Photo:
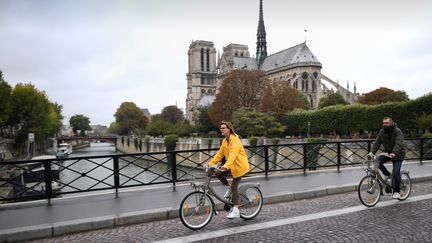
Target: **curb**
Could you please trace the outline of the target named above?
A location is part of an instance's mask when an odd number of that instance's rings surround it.
[[[139,211],[124,213],[116,215],[110,215],[74,220],[58,222],[51,224],[44,224],[10,229],[4,230],[0,230],[0,242],[12,242],[52,237],[70,233],[74,233],[91,230],[110,228],[132,224],[177,218],[179,214],[177,208],[167,207],[162,208]],[[291,192],[269,195],[264,198],[264,203],[269,204],[316,198],[331,195],[357,191],[357,184],[345,184],[347,185],[336,186],[298,192]],[[421,177],[411,178],[414,183],[419,182],[432,181],[432,175],[429,175]],[[223,207],[223,203],[217,203],[216,206],[219,210]]]

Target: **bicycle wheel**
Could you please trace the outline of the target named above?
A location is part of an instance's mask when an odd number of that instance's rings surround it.
[[[211,220],[213,216],[214,208],[214,204],[212,200],[209,195],[207,195],[200,191],[197,191],[187,194],[180,204],[179,213],[180,218],[183,224],[187,227],[194,230],[200,229],[207,225]]]
[[[241,204],[240,217],[244,219],[251,219],[257,216],[259,213],[262,207],[263,203],[263,198],[262,193],[258,187],[249,187],[243,192],[245,193],[240,194],[240,200]]]
[[[360,182],[358,188],[358,195],[360,200],[362,204],[368,207],[372,207],[372,206],[376,205],[380,198],[381,194],[381,187],[377,179],[370,175],[366,175]]]
[[[411,179],[408,173],[404,172],[402,173],[401,174],[400,192],[400,196],[399,200],[404,200],[408,198],[410,194],[412,185],[411,180]]]

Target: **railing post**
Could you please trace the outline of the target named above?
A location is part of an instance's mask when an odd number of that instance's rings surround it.
[[[52,188],[52,180],[51,163],[53,161],[46,161],[44,162],[45,180],[45,193],[47,197],[48,202],[48,206],[51,206]]]
[[[119,160],[118,156],[113,156],[113,164],[114,182],[114,186],[115,190],[116,198],[118,198],[118,190],[120,186],[119,171]]]
[[[420,165],[424,164],[423,163],[423,158],[424,154],[423,154],[424,152],[423,147],[424,143],[423,140],[424,142],[423,138],[420,138]]]
[[[341,142],[337,142],[337,172],[340,172],[341,158]]]
[[[173,185],[173,189],[175,192],[175,184],[177,180],[177,176],[176,171],[177,171],[176,164],[176,152],[174,151],[172,151],[168,153],[168,161],[171,166],[172,181]]]
[[[303,167],[303,172],[304,176],[306,174],[307,162],[307,147],[305,143],[301,146],[303,146],[303,162],[304,160]]]
[[[269,159],[268,150],[268,146],[265,145],[264,147],[264,151],[265,167],[265,175],[267,179],[269,168]]]

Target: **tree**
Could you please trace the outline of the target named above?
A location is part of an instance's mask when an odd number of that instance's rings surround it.
[[[114,116],[118,125],[118,131],[120,135],[130,135],[137,129],[145,129],[149,122],[149,120],[142,110],[137,107],[134,102],[123,102],[117,110]]]
[[[11,86],[3,79],[3,76],[1,70],[0,71],[0,121],[0,134],[3,135],[3,130],[4,126],[6,126],[8,122],[11,110],[11,106],[10,102],[12,90]]]
[[[348,103],[348,101],[347,103],[339,92],[337,92],[335,93],[329,94],[329,95],[320,99],[319,104],[319,108],[321,108],[329,106],[341,104],[342,105],[347,105]]]
[[[163,120],[172,124],[178,124],[183,122],[184,120],[184,115],[182,111],[177,106],[171,105],[172,106],[167,106],[163,108],[160,115]]]
[[[222,82],[216,95],[215,100],[211,107],[209,115],[213,125],[217,126],[221,120],[231,120],[233,112],[239,108],[243,107],[252,108],[256,108],[260,103],[261,96],[265,86],[266,86],[269,81],[265,76],[265,72],[258,70],[233,70],[227,74],[227,77]]]
[[[431,127],[432,129],[432,113],[430,114],[423,113],[423,114],[415,118],[415,122],[418,127],[418,128],[423,129],[423,130],[425,133],[429,133],[430,129]]]
[[[251,108],[240,108],[234,113],[233,120],[234,125],[237,133],[250,137],[255,136],[271,136],[283,134],[285,127],[279,123],[275,117],[267,113],[258,112]]]
[[[266,87],[261,99],[260,111],[265,112],[273,112],[279,116],[295,109],[296,108],[306,109],[308,103],[306,97],[301,93],[297,90],[293,88],[286,82],[271,84]]]
[[[374,90],[359,97],[358,102],[363,104],[370,105],[375,105],[388,102],[400,102],[407,101],[409,100],[407,94],[403,91],[395,91],[391,89],[383,87],[379,87],[381,88]]]
[[[196,124],[198,132],[199,132],[203,135],[208,134],[208,132],[212,131],[216,131],[219,129],[213,125],[210,119],[209,113],[210,111],[210,107],[206,106],[207,107],[200,107],[198,110],[198,118]]]
[[[90,126],[90,122],[89,118],[81,114],[79,114],[72,116],[70,119],[70,124],[72,128],[75,135],[78,135],[78,130],[80,130],[80,135],[83,136],[85,135],[85,131],[91,131],[92,129]]]
[[[53,135],[59,131],[62,117],[61,112],[61,106],[55,103],[51,103],[46,95],[44,91],[39,91],[33,84],[23,84],[19,83],[14,88],[11,94],[10,101],[10,108],[11,112],[9,118],[9,124],[14,125],[18,132],[16,139],[17,143],[20,144],[26,140],[28,133],[34,133],[36,138],[39,142],[43,142],[45,138]]]

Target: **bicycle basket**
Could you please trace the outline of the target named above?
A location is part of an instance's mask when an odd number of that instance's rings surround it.
[[[192,171],[190,174],[190,180],[191,184],[196,185],[205,185],[207,178],[208,180],[207,173],[203,171]]]

